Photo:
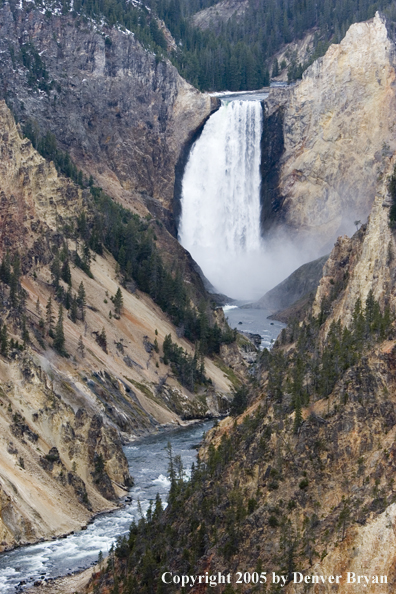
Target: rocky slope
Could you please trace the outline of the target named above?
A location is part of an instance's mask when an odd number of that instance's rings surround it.
[[[110,28],[70,14],[63,15],[57,10],[44,14],[35,6],[4,3],[0,9],[0,48],[2,63],[0,70],[0,94],[23,123],[30,119],[36,122],[44,135],[48,130],[54,133],[62,149],[68,151],[81,170],[94,177],[96,183],[117,199],[144,214],[148,208],[171,209],[176,165],[181,152],[193,133],[207,118],[216,104],[184,81],[168,60],[158,60],[155,55],[144,49],[131,33],[118,27]]]
[[[90,255],[90,275],[70,262],[71,295],[76,295],[82,283],[85,293],[85,304],[81,306],[74,319],[70,309],[63,309],[64,346],[61,351],[54,349],[59,308],[68,286],[62,279],[54,289],[54,262],[61,251],[71,254],[80,250],[79,239],[72,230],[84,209],[89,215],[90,201],[89,191],[58,175],[53,164],[44,160],[21,133],[5,103],[0,102],[0,194],[1,198],[0,257],[1,262],[0,305],[2,341],[0,361],[0,459],[0,550],[78,529],[96,512],[115,507],[119,496],[126,493],[131,482],[121,443],[156,429],[159,425],[181,423],[181,418],[188,419],[217,414],[223,406],[228,407],[229,380],[212,360],[205,359],[205,372],[211,382],[193,392],[182,386],[169,365],[164,363],[162,344],[167,334],[188,353],[194,354],[194,348],[171,323],[168,316],[132,283],[122,291],[123,305],[120,315],[115,315],[114,297],[121,282],[116,263],[108,251]],[[5,281],[8,254],[11,261],[12,277]],[[52,298],[52,331],[49,330],[48,303]],[[7,328],[6,348],[3,341],[5,324]],[[217,322],[224,324],[219,313]]]
[[[324,268],[324,273],[317,291],[313,308],[314,315],[318,315],[323,301],[329,293],[333,285],[341,286],[348,281],[342,296],[333,305],[332,316],[326,322],[325,328],[327,332],[332,321],[342,319],[344,324],[351,325],[355,304],[358,298],[364,304],[370,291],[383,308],[390,303],[394,308],[394,237],[389,224],[389,213],[391,202],[388,191],[388,180],[393,171],[395,160],[393,157],[385,171],[383,182],[378,185],[368,222],[352,239],[345,236],[338,239],[330,258]]]
[[[294,235],[296,248],[316,256],[329,249],[337,236],[345,232],[352,233],[354,220],[365,221],[372,205],[377,181],[383,174],[386,161],[396,148],[395,128],[392,123],[395,106],[395,64],[394,43],[388,36],[386,23],[378,14],[371,21],[352,25],[339,45],[332,45],[324,57],[318,60],[304,73],[302,81],[289,90],[274,89],[268,98],[266,125],[271,142],[264,152],[262,196],[263,206],[263,228],[267,232],[281,226],[287,228],[289,236]]]
[[[195,26],[203,30],[208,29],[218,29],[219,25],[227,23],[232,17],[237,18],[243,16],[249,4],[247,0],[224,0],[214,5],[195,13],[192,17],[192,21]]]
[[[267,309],[272,313],[285,309],[301,299],[306,297],[311,294],[315,295],[318,286],[323,274],[323,268],[329,256],[324,256],[314,261],[304,264],[278,285],[269,291],[261,298],[255,302],[244,307],[249,308]]]

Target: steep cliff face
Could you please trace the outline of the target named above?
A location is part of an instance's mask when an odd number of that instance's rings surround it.
[[[2,57],[0,91],[20,120],[35,119],[43,133],[49,130],[54,133],[61,147],[70,153],[78,167],[116,198],[129,206],[145,212],[145,195],[153,198],[169,210],[173,198],[174,170],[181,149],[192,133],[208,116],[215,105],[210,97],[201,94],[181,78],[168,60],[158,61],[152,53],[143,49],[132,33],[115,27],[111,28],[70,16],[46,16],[36,9],[24,8],[6,3],[0,9],[0,50]],[[31,77],[35,64],[40,66]]]
[[[1,398],[0,421],[2,429],[0,446],[2,461],[0,472],[1,503],[0,510],[0,529],[1,549],[31,542],[79,529],[89,519],[93,512],[114,508],[117,497],[125,493],[129,480],[128,468],[117,430],[104,423],[101,416],[89,414],[82,407],[75,410],[62,398],[62,390],[72,389],[65,383],[61,386],[45,372],[29,354],[22,357],[16,356],[11,364],[1,363]],[[100,456],[106,469],[98,474],[95,469]]]
[[[377,178],[383,175],[387,159],[396,148],[395,128],[392,122],[396,104],[395,91],[394,44],[388,37],[385,21],[377,14],[373,20],[351,26],[341,43],[330,47],[325,56],[317,61],[304,73],[302,81],[287,91],[272,90],[267,103],[269,117],[281,108],[283,115],[284,152],[279,162],[279,184],[264,205],[267,212],[267,225],[283,224],[291,231],[299,245],[316,254],[329,248],[337,236],[346,231],[352,232],[354,219],[365,221],[373,202]]]
[[[259,300],[244,307],[264,309],[268,310],[272,313],[279,312],[288,308],[300,300],[304,298],[314,297],[320,281],[321,281],[323,273],[323,268],[329,256],[324,256],[314,261],[302,265],[281,283],[269,291]],[[279,319],[274,315],[274,319]]]
[[[343,323],[350,326],[357,298],[364,304],[370,291],[383,308],[387,305],[394,309],[396,305],[394,291],[395,278],[393,262],[394,262],[395,244],[394,235],[389,225],[389,211],[391,203],[387,188],[389,176],[393,173],[395,158],[387,159],[388,164],[386,168],[383,182],[378,184],[373,204],[367,225],[363,226],[351,239],[345,236],[338,239],[331,255],[324,268],[324,273],[317,291],[313,308],[314,315],[319,315],[322,302],[330,293],[335,284],[344,289],[332,305],[332,314],[326,322],[324,328],[327,333],[331,322],[341,319]]]
[[[13,116],[4,101],[0,101],[0,215],[1,219],[0,238],[0,254],[2,258],[7,250],[23,249],[28,260],[24,265],[31,265],[34,260],[33,251],[37,251],[36,258],[45,260],[46,243],[64,216],[75,215],[83,208],[82,191],[72,182],[65,178],[59,179],[53,163],[47,162],[33,149],[30,141],[22,136],[15,124]]]
[[[130,282],[131,293],[123,289],[123,309],[117,317],[112,300],[120,284],[115,262],[109,252],[91,254],[90,275],[70,262],[70,289],[62,279],[54,290],[54,255],[63,250],[76,253],[79,241],[73,231],[83,210],[89,213],[89,191],[58,175],[53,164],[45,161],[22,135],[5,103],[0,101],[0,260],[5,263],[9,254],[15,281],[6,280],[5,267],[1,267],[0,306],[2,341],[0,360],[0,550],[78,529],[97,511],[114,508],[117,498],[127,492],[131,480],[121,444],[166,424],[179,424],[181,420],[219,414],[220,409],[228,407],[229,381],[212,360],[205,359],[205,372],[211,382],[194,392],[182,386],[168,364],[163,362],[161,346],[169,333],[178,346],[193,355],[194,347],[178,333],[166,314]],[[61,311],[59,307],[65,292],[76,295],[82,284],[84,288],[84,304],[73,318],[70,308],[63,308],[64,352],[55,349],[56,323]],[[171,241],[167,232],[157,224],[159,234]],[[17,251],[21,266],[12,259]],[[3,324],[7,326],[6,349]],[[52,313],[47,309],[52,298]]]

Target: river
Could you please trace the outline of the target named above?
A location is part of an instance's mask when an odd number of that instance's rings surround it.
[[[275,320],[271,320],[266,317],[272,313],[264,309],[256,309],[252,308],[246,309],[240,306],[232,305],[226,305],[223,307],[224,313],[231,328],[235,328],[240,331],[261,335],[261,342],[260,349],[266,348],[270,349],[281,331],[286,325],[281,322]]]
[[[129,494],[132,498],[124,507],[114,512],[98,516],[86,529],[65,538],[22,547],[0,555],[0,593],[11,594],[21,589],[18,584],[26,582],[23,587],[31,586],[34,581],[63,576],[88,567],[96,561],[101,550],[105,556],[118,536],[127,533],[133,520],[139,518],[139,501],[143,513],[147,510],[150,500],[154,500],[158,492],[165,503],[170,484],[167,475],[168,461],[166,447],[169,440],[172,445],[173,454],[182,456],[184,467],[188,472],[196,458],[197,452],[196,446],[201,442],[204,433],[214,424],[212,420],[148,437],[132,443],[123,448],[128,461],[130,472],[136,482]]]

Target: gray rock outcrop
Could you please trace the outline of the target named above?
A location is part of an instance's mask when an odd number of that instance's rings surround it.
[[[176,164],[183,147],[216,106],[218,101],[200,93],[181,78],[176,69],[168,60],[159,60],[153,53],[144,49],[131,32],[114,27],[100,26],[70,15],[46,16],[36,9],[12,9],[8,3],[0,7],[0,50],[2,64],[0,70],[0,94],[22,122],[30,119],[37,122],[41,131],[54,133],[61,148],[69,152],[78,167],[88,175],[92,174],[96,183],[121,202],[144,214],[147,196],[159,201],[157,208],[169,209],[172,203]],[[23,59],[22,49],[31,60]],[[41,66],[33,72],[35,62]]]

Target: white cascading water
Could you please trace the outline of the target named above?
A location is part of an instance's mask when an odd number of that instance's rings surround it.
[[[192,148],[183,177],[179,234],[179,241],[192,255],[216,290],[233,298],[248,299],[261,297],[264,289],[262,262],[264,253],[260,229],[260,174],[262,122],[262,107],[260,101],[235,100],[222,102],[220,109],[207,121],[201,135]]]

